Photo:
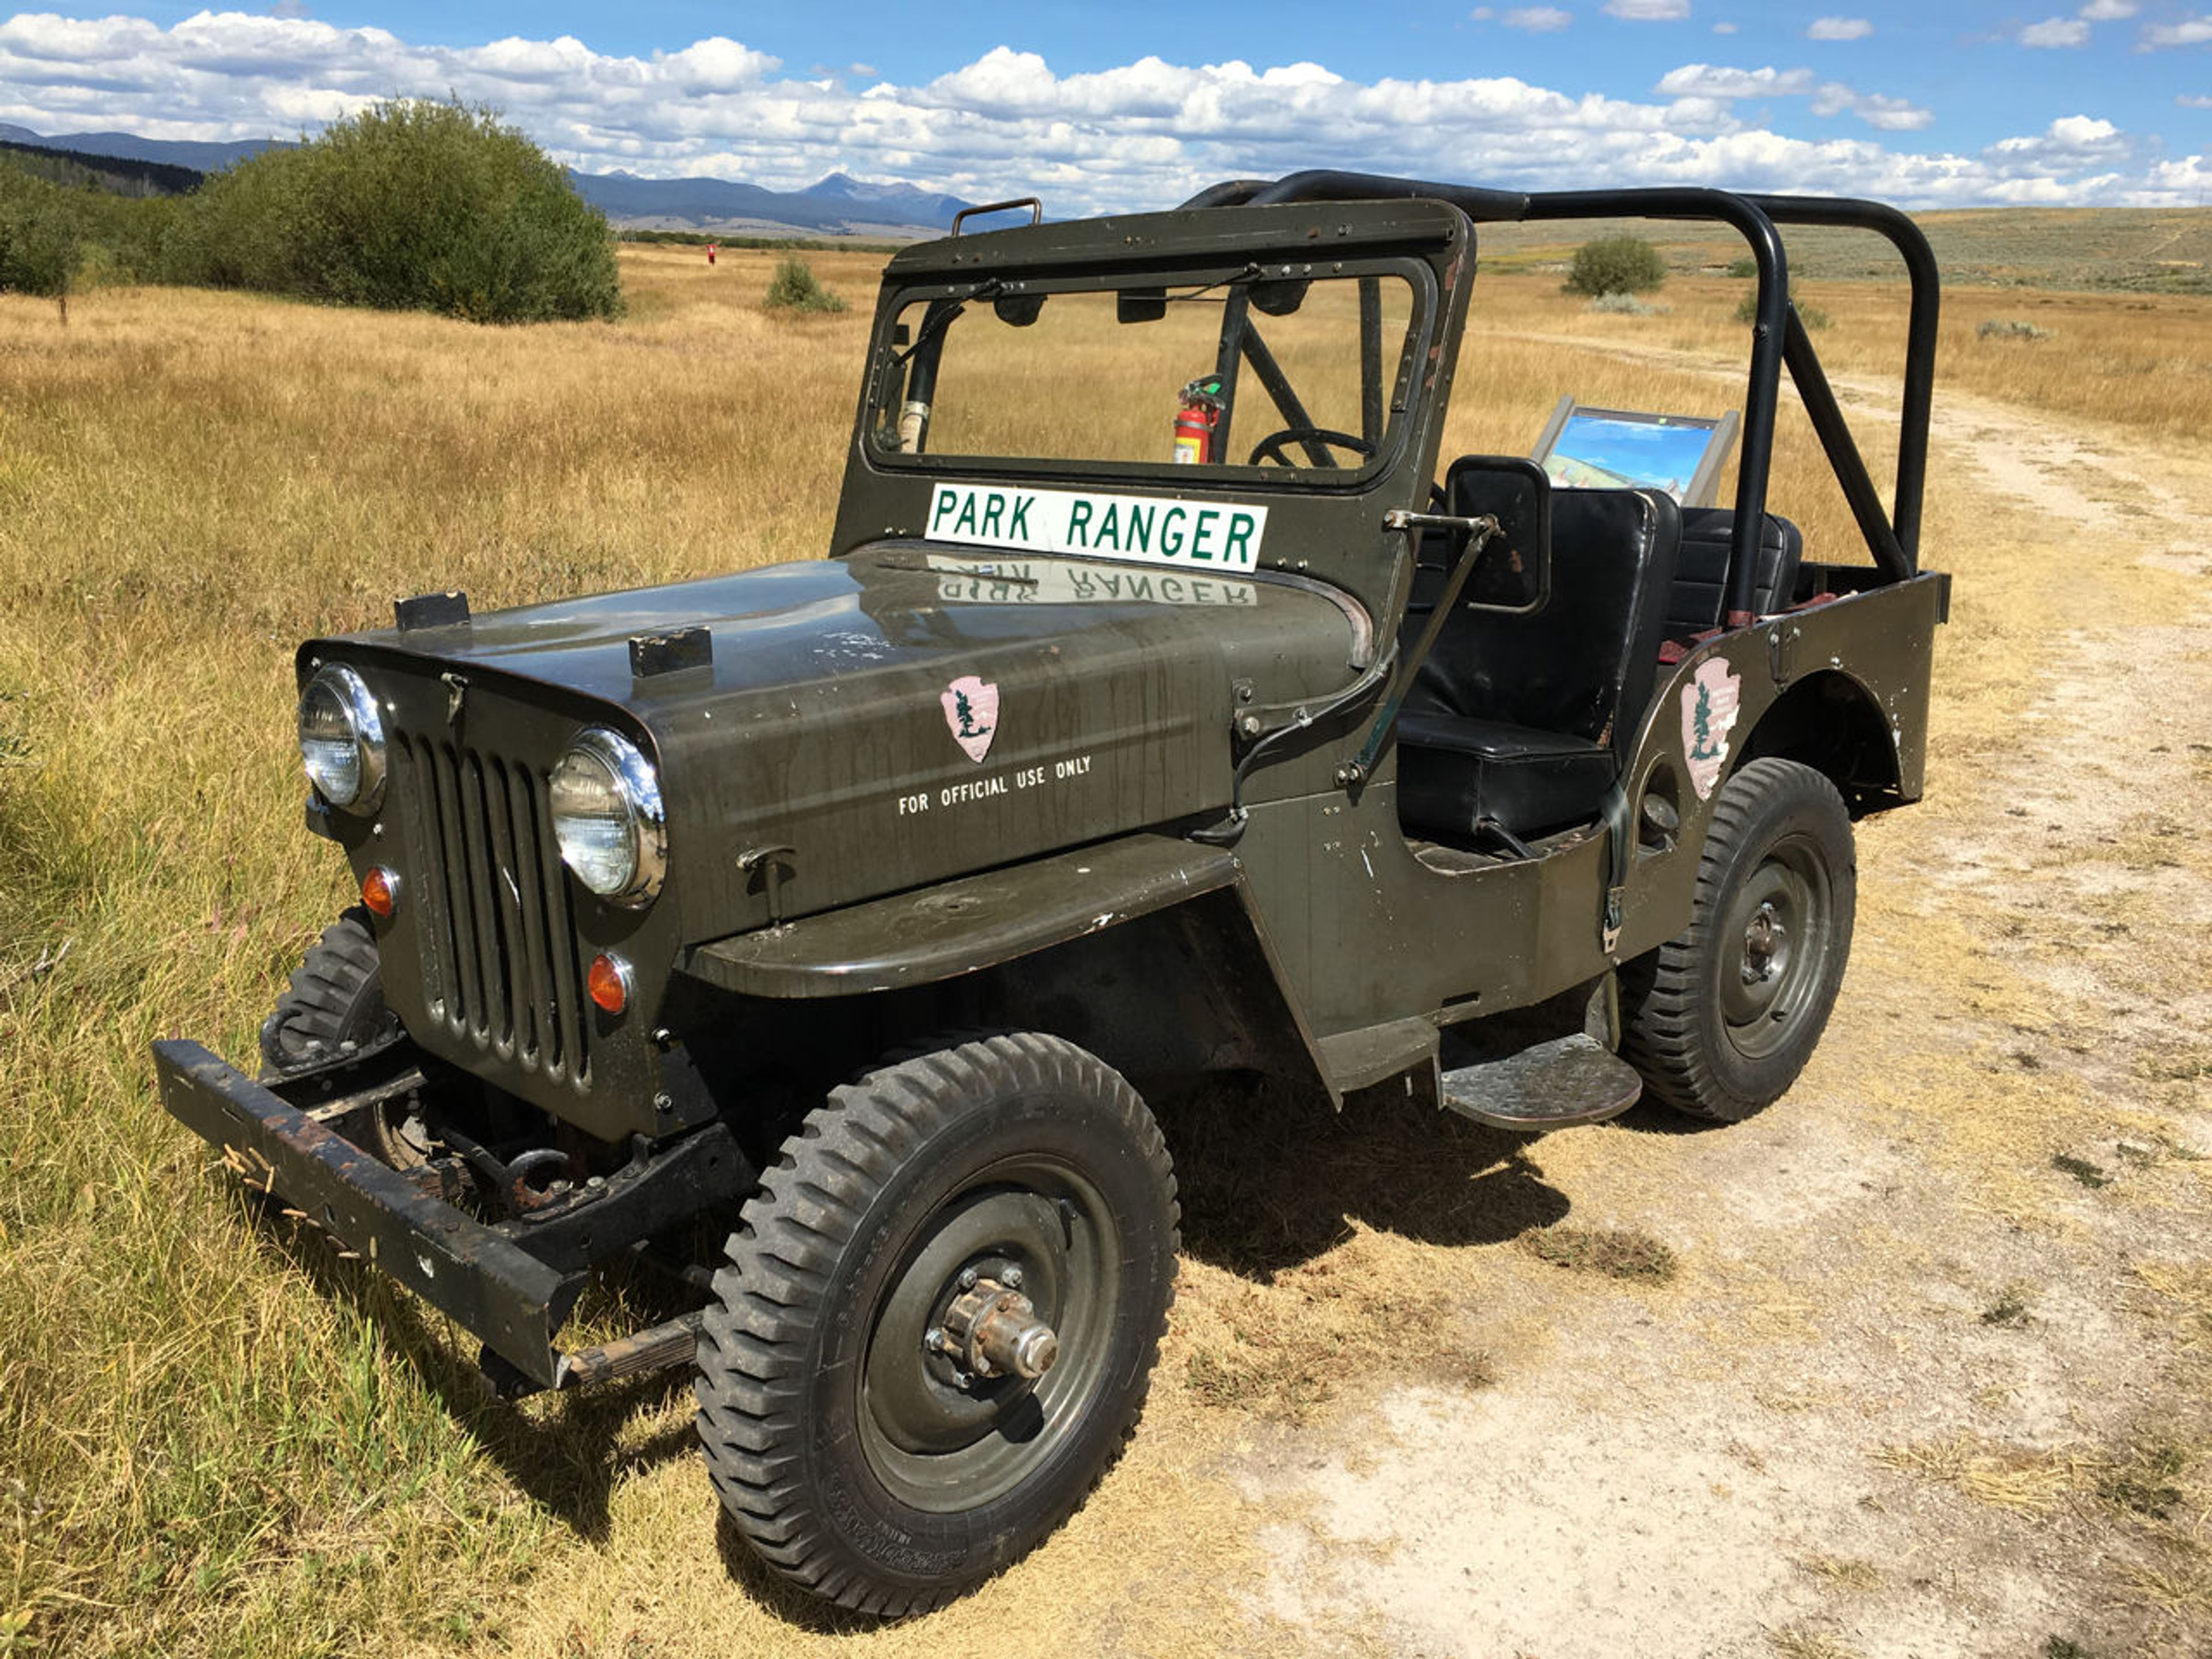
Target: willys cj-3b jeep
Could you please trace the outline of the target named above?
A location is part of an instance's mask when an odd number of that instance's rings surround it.
[[[705,1460],[737,1528],[765,1562],[823,1597],[881,1613],[930,1607],[1035,1547],[1079,1504],[1135,1425],[1172,1297],[1179,1212],[1169,1154],[1145,1098],[1235,1072],[1336,1102],[1382,1087],[1511,1130],[1600,1121],[1644,1094],[1701,1118],[1741,1119],[1790,1086],[1828,1019],[1853,927],[1853,817],[1920,795],[1932,647],[1948,586],[1917,562],[1936,314],[1935,264],[1911,223],[1881,204],[1678,189],[1538,195],[1327,172],[1215,186],[1176,211],[954,235],[900,251],[885,269],[830,556],[647,589],[474,616],[459,593],[400,601],[393,629],[307,642],[298,655],[309,826],[344,848],[363,900],[323,934],[264,1030],[259,1082],[185,1041],[156,1046],[167,1107],[283,1200],[482,1340],[486,1378],[510,1395],[693,1363]],[[1440,455],[1481,223],[1620,216],[1717,221],[1746,238],[1758,276],[1733,507],[1683,505],[1665,487],[1563,487],[1527,458]],[[1885,509],[1789,297],[1781,224],[1854,227],[1888,239],[1912,282],[1894,492]],[[1872,558],[1817,562],[1765,501],[1781,374],[1786,364]],[[562,1348],[559,1332],[593,1274],[643,1261],[669,1270],[674,1318],[594,1346]]]

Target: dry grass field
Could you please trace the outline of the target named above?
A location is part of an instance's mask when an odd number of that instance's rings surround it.
[[[316,1237],[252,1221],[228,1181],[153,1099],[148,1042],[187,1034],[240,1059],[284,975],[346,893],[340,863],[300,828],[290,653],[301,636],[383,622],[392,594],[464,586],[479,608],[817,554],[827,539],[878,255],[814,256],[846,315],[782,319],[760,308],[774,254],[629,251],[626,321],[504,331],[197,292],[106,290],[70,308],[0,297],[0,1652],[79,1656],[515,1655],[560,1659],[981,1653],[1856,1656],[2166,1655],[2212,1650],[2212,300],[1960,289],[1948,296],[1927,556],[1958,579],[1941,650],[1929,802],[1862,826],[1859,945],[1830,1037],[1797,1091],[1749,1125],[1689,1134],[1653,1115],[1529,1142],[1383,1109],[1312,1121],[1263,1100],[1170,1120],[1187,1206],[1184,1287],[1143,1432],[1087,1508],[1040,1555],[939,1615],[881,1628],[824,1616],[760,1576],[717,1523],[679,1377],[507,1407],[478,1400],[465,1341]],[[1602,404],[1714,410],[1735,401],[1738,281],[1678,278],[1657,317],[1591,315],[1546,276],[1481,278],[1452,443],[1522,450],[1559,391]],[[1811,290],[1835,325],[1817,337],[1881,471],[1901,289],[1838,282]],[[1808,434],[1790,428],[1771,494],[1820,550],[1848,544],[1850,520]],[[2048,338],[1982,338],[1987,319],[2033,319]]]

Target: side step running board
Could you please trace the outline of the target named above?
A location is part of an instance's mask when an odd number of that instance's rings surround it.
[[[1439,1079],[1441,1104],[1477,1122],[1507,1130],[1539,1131],[1601,1121],[1627,1110],[1640,1097],[1643,1079],[1631,1066],[1587,1034],[1576,1033],[1498,1059],[1443,1072]]]

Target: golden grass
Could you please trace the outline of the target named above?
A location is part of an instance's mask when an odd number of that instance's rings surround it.
[[[818,554],[830,531],[878,255],[811,255],[849,313],[793,319],[761,311],[774,252],[629,250],[625,321],[503,331],[179,290],[100,292],[58,326],[51,306],[0,296],[0,1648],[76,1655],[492,1651],[603,1655],[965,1651],[1002,1644],[1204,1654],[1295,1646],[1235,1589],[1255,1568],[1237,1498],[1206,1473],[1255,1413],[1297,1418],[1370,1375],[1419,1376],[1398,1346],[1410,1329],[1449,1365],[1469,1346],[1460,1298],[1551,1269],[1486,1247],[1559,1218],[1563,1201],[1518,1144],[1452,1121],[1296,1122],[1257,1159],[1249,1124],[1184,1122],[1176,1148],[1214,1201],[1189,1228],[1194,1259],[1148,1421],[1130,1457],[1054,1548],[926,1626],[862,1631],[813,1614],[728,1549],[692,1455],[683,1390],[656,1382],[514,1410],[479,1403],[459,1335],[313,1236],[258,1221],[152,1098],[148,1042],[186,1034],[243,1058],[274,988],[344,893],[338,863],[299,829],[290,658],[299,638],[383,622],[392,594],[460,585],[483,607]],[[1667,319],[1592,318],[1536,276],[1483,279],[1451,447],[1524,450],[1557,390],[1632,405],[1715,409],[1735,398],[1717,368],[1739,353],[1733,283],[1675,283]],[[2055,592],[2042,526],[1938,489],[1929,543],[1972,572],[1944,642],[1936,754],[1961,812],[1972,763],[2033,682],[2024,644],[2088,606],[2163,603],[2185,579],[2126,574],[2115,599]],[[1953,301],[1945,383],[2076,407],[2169,446],[2204,423],[2203,344],[2154,397],[2139,386],[2138,352],[2189,351],[2185,303],[2069,313],[2033,359],[1977,353],[1974,302]],[[1916,1064],[1883,1103],[1933,1115],[1957,1159],[2038,1166],[2087,1109],[2053,1084],[1996,1089],[1971,1065]],[[1909,896],[1869,885],[1861,933],[1872,969],[1905,947],[1985,978],[1991,1018],[2033,1004],[1965,925],[1899,918]],[[1802,430],[1784,438],[1773,495],[1828,550],[1851,532]],[[1825,291],[1838,374],[1883,369],[1841,337],[1896,296]],[[1378,1333],[1345,1287],[1385,1275],[1409,1319]],[[1565,1141],[1545,1161],[1571,1170],[1601,1154]],[[1316,1343],[1346,1362],[1314,1374]]]
[[[1856,1592],[1869,1593],[1880,1589],[1885,1583],[1881,1571],[1875,1564],[1861,1559],[1815,1554],[1806,1558],[1802,1564],[1805,1570],[1829,1583]]]
[[[1860,1650],[1813,1626],[1799,1624],[1769,1631],[1768,1644],[1778,1659],[1861,1659]]]
[[[2069,1493],[2093,1488],[2097,1476],[2106,1466],[2101,1460],[2077,1451],[2042,1451],[1988,1443],[1969,1435],[1960,1435],[1943,1439],[1883,1449],[1876,1454],[1876,1461],[1890,1468],[1951,1487],[1979,1503],[2034,1514],[2055,1510]]]

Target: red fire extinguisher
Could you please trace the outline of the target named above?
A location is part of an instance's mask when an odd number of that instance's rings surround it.
[[[1177,464],[1203,464],[1211,461],[1212,434],[1221,409],[1218,380],[1211,377],[1192,381],[1182,389],[1174,426],[1173,461]]]

